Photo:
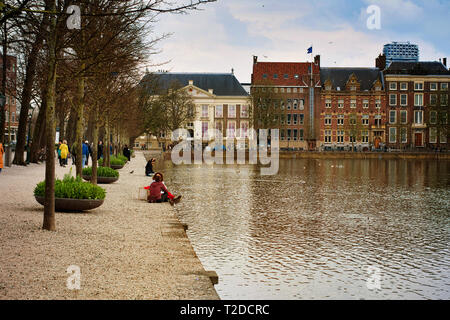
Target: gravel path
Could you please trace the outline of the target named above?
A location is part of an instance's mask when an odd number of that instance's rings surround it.
[[[219,298],[208,277],[202,274],[204,270],[173,210],[168,203],[160,204],[151,204],[138,200],[138,188],[149,184],[149,178],[144,175],[145,160],[142,152],[137,151],[135,158],[120,171],[120,179],[112,185],[100,185],[107,190],[106,200],[102,206],[88,213],[56,213],[56,232],[42,231],[43,207],[36,202],[33,195],[34,186],[44,178],[45,164],[31,164],[27,167],[14,166],[3,170],[0,174],[0,299],[215,299]],[[77,265],[81,270],[81,290],[69,290],[66,285],[68,276],[67,267]],[[57,165],[56,174],[60,179],[71,167],[62,168]]]

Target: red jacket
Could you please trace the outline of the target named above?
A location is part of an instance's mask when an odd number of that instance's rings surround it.
[[[167,193],[168,193],[168,191],[164,184],[161,182],[157,182],[155,181],[151,183],[150,188],[150,194],[148,198],[149,201],[153,201],[161,199],[161,190],[162,190]]]

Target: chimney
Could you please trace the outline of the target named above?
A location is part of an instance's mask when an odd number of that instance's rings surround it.
[[[443,64],[446,68],[447,66],[447,58],[445,58],[447,57],[443,58]]]
[[[314,62],[320,69],[320,55],[316,55],[314,58]]]
[[[253,58],[253,63],[256,64],[257,62],[258,57],[254,55]]]
[[[386,67],[386,56],[384,54],[380,54],[376,59],[375,63],[375,67],[381,70],[384,70]]]
[[[234,68],[231,68],[231,74],[235,75],[234,74]]]

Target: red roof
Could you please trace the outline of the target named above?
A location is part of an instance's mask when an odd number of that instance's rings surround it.
[[[309,72],[310,62],[255,62],[253,66],[252,83],[257,83],[263,81],[270,81],[273,85],[282,86],[303,86],[308,85],[302,81],[308,78]],[[320,67],[313,63],[313,72],[315,75],[320,74]],[[277,74],[277,78],[273,77]],[[284,78],[286,74],[288,78]]]

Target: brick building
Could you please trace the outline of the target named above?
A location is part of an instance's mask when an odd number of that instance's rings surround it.
[[[449,109],[448,97],[449,93],[450,73],[445,64],[445,59],[444,64],[440,62],[392,62],[384,72],[387,98],[387,140],[389,148],[398,149],[432,149],[441,148],[448,149],[449,127],[448,121]]]
[[[7,56],[6,88],[5,120],[5,141],[8,141],[8,128],[10,124],[11,130],[11,141],[14,142],[16,141],[16,135],[18,128],[19,117],[18,114],[18,108],[16,100],[17,94],[16,82],[17,80],[17,61],[16,57],[12,56]],[[0,88],[2,87],[3,75],[3,58],[0,54]]]
[[[255,97],[264,92],[270,92],[267,96],[268,103],[274,111],[276,123],[274,127],[280,129],[280,149],[286,149],[284,148],[299,150],[315,150],[318,138],[319,129],[317,125],[318,121],[320,100],[320,56],[314,57],[314,63],[302,62],[259,62],[255,56],[253,62],[253,70],[251,80],[251,92]],[[259,128],[262,124],[254,123],[255,128]],[[253,108],[257,108],[254,104]]]
[[[381,148],[385,142],[386,100],[384,89],[382,72],[377,68],[321,68],[320,72],[322,87],[320,98],[320,150],[360,150],[364,151]]]

